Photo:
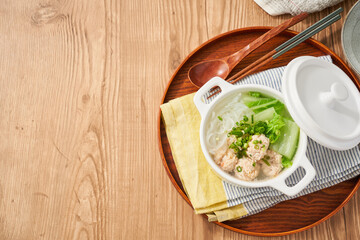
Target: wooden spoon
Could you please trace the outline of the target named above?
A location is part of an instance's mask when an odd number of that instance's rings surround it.
[[[286,29],[305,19],[309,15],[306,13],[302,13],[294,17],[273,28],[249,44],[240,50],[228,56],[219,59],[209,60],[204,61],[197,64],[191,67],[188,73],[189,80],[196,86],[200,88],[202,86],[209,80],[214,77],[218,76],[225,79],[237,64],[249,54],[263,44]]]

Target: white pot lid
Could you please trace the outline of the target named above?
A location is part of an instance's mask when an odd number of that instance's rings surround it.
[[[333,64],[315,57],[304,56],[296,58],[289,63],[285,69],[282,81],[282,91],[286,105],[290,114],[294,120],[307,135],[322,145],[335,150],[345,150],[355,147],[360,141],[360,93],[350,78],[339,68]]]

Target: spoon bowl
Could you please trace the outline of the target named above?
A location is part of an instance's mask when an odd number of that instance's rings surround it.
[[[199,63],[190,68],[188,75],[189,78],[194,85],[198,87],[202,87],[206,82],[212,78],[217,76],[222,78],[226,78],[229,75],[230,71],[228,63],[222,59],[215,59],[217,60],[212,60],[204,62]]]

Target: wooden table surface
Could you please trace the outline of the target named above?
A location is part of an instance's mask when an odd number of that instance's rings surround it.
[[[192,209],[175,190],[163,167],[157,144],[157,116],[162,95],[172,74],[181,61],[201,43],[221,33],[238,28],[252,26],[275,26],[291,16],[271,17],[251,0],[218,1],[214,0],[103,0],[82,0],[74,1],[36,0],[18,1],[2,0],[0,10],[0,228],[0,239],[259,239],[226,230],[195,214]],[[283,238],[285,239],[360,239],[360,192],[357,192],[348,204],[329,220],[307,231]],[[341,46],[341,30],[343,19],[314,37],[344,58]],[[344,8],[344,16],[356,0],[348,0],[343,3],[310,16],[292,29],[299,32],[340,6]]]

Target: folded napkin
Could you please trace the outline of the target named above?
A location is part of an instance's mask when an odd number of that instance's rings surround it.
[[[344,0],[254,0],[259,6],[269,14],[275,16],[275,15],[288,14],[296,15],[302,12],[306,12],[310,13],[320,11],[328,7],[335,5]]]
[[[292,197],[287,196],[276,190],[270,187],[260,188],[248,188],[238,187],[227,183],[218,178],[207,163],[201,149],[199,137],[199,129],[201,118],[193,102],[194,93],[172,100],[160,106],[163,120],[175,163],[184,188],[197,214],[207,213],[209,221],[223,221],[235,219],[257,213],[280,202],[301,196],[336,184],[354,177],[360,174],[360,150],[359,146],[346,151],[336,151],[324,147],[309,138],[306,155],[316,170],[317,174],[313,181],[302,191],[298,194]],[[281,85],[281,77],[285,67],[270,69],[260,73],[251,75],[236,83],[236,84],[259,84],[268,86],[280,91]],[[287,184],[293,185],[300,181],[305,172],[300,168],[286,180]],[[320,57],[327,61],[332,61],[330,56]],[[207,101],[211,101],[214,97]]]

